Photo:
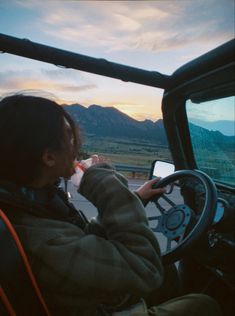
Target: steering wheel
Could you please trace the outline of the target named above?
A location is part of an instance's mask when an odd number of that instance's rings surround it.
[[[170,191],[165,193],[162,195],[155,196],[151,201],[155,203],[156,206],[161,214],[160,216],[147,217],[149,221],[158,220],[157,226],[151,229],[155,232],[163,234],[167,240],[166,250],[162,252],[162,258],[163,264],[170,264],[182,258],[190,249],[203,235],[211,224],[215,215],[217,199],[217,191],[214,183],[209,176],[198,170],[180,170],[162,179],[154,185],[154,188],[170,187]],[[179,188],[183,180],[189,177],[198,181],[203,187],[205,191],[204,198],[204,205],[201,210],[200,215],[196,216],[195,212],[186,204],[175,204],[167,195],[172,192],[175,183],[179,183]],[[171,206],[168,210],[159,203],[160,197]],[[171,248],[173,242],[177,246]]]

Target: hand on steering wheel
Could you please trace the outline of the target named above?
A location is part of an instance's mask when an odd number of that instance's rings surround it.
[[[137,194],[141,199],[142,200],[146,200],[148,201],[153,197],[157,195],[163,194],[165,192],[165,188],[155,188],[154,185],[156,185],[158,181],[159,182],[161,178],[155,178],[146,182],[135,191]]]

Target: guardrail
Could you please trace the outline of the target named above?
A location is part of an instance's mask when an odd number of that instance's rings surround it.
[[[131,172],[130,173],[132,174],[132,178],[134,178],[136,177],[136,173],[140,173],[149,175],[151,168],[152,167],[142,166],[136,166],[124,164],[115,164],[114,166],[117,171]]]
[[[141,166],[136,166],[124,164],[114,164],[115,169],[118,171],[130,172],[132,175],[133,180],[136,176],[136,173],[145,174],[146,174],[148,178],[150,173],[151,167]],[[68,181],[66,180],[62,182],[62,186],[64,190],[70,194],[68,191]],[[70,199],[70,196],[69,197]]]

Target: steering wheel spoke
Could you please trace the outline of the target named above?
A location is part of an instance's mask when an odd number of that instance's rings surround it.
[[[167,242],[166,251],[170,251],[171,249],[171,245],[172,241],[169,237],[167,240]]]
[[[168,204],[174,207],[175,205],[176,207],[176,204],[164,194],[161,196],[167,203],[168,201]]]
[[[154,200],[153,202],[156,206],[160,212],[162,214],[166,214],[167,212],[167,210],[160,204],[158,200]]]
[[[172,248],[172,243],[174,242],[178,245],[182,242],[185,236],[186,229],[185,231],[184,229],[180,236],[177,236],[179,237],[173,239],[169,238],[167,238],[166,251],[169,252]]]
[[[158,220],[162,217],[160,216],[150,216],[149,218],[148,216],[148,221]]]

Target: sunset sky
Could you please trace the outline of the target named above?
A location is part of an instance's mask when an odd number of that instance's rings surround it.
[[[159,71],[169,75],[177,68],[188,61],[229,40],[234,37],[234,0],[170,0],[148,1],[62,1],[46,0],[48,1],[0,0],[0,33],[22,38],[86,55],[149,70]],[[94,104],[105,106],[114,106],[120,110],[140,120],[148,118],[154,120],[161,118],[161,104],[162,90],[131,83],[124,83],[118,80],[69,69],[64,69],[51,65],[7,54],[0,54],[0,95],[21,90],[42,90],[43,95],[52,96],[61,103],[77,103],[87,106]]]

